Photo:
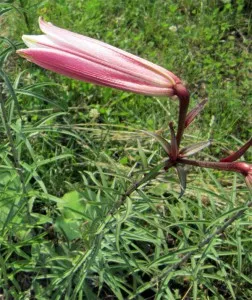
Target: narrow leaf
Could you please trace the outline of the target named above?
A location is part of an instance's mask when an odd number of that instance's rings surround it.
[[[187,157],[191,155],[193,155],[199,152],[205,148],[209,147],[211,143],[211,141],[204,141],[206,142],[201,142],[188,146],[184,148],[180,151],[180,157]]]
[[[204,100],[197,105],[194,109],[187,114],[185,122],[185,128],[187,128],[193,121],[197,116],[203,109],[208,100],[206,99]]]
[[[10,45],[13,51],[17,51],[15,50],[17,49],[15,45],[11,40],[6,37],[1,36],[0,39],[0,41],[2,41]]]
[[[49,99],[37,93],[23,89],[17,89],[16,92],[18,94],[20,94],[36,98],[43,101],[47,103],[49,103],[54,106],[64,110],[66,108],[62,105],[57,103],[56,102]]]
[[[231,162],[235,161],[241,157],[252,145],[252,137],[250,140],[243,145],[240,149],[228,156],[220,160],[220,162]]]
[[[1,10],[0,11],[0,16],[6,13],[11,10],[13,9],[10,7],[9,7]]]
[[[180,198],[182,197],[185,192],[186,188],[186,172],[182,166],[176,165],[176,168],[180,182],[181,190],[179,197]]]
[[[142,164],[145,170],[146,169],[148,168],[148,161],[144,151],[139,140],[137,140],[139,154],[142,162]]]
[[[0,69],[0,76],[4,81],[14,102],[16,106],[20,119],[22,119],[21,114],[20,106],[19,105],[16,94],[10,81],[8,77],[2,69]]]
[[[161,136],[153,132],[143,131],[145,130],[141,131],[148,135],[152,137],[157,140],[166,152],[169,156],[171,152],[171,146],[169,142]]]

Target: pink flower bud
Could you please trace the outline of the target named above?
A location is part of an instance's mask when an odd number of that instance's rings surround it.
[[[146,60],[114,47],[100,41],[65,30],[46,22],[40,17],[39,22],[40,28],[45,35],[28,36],[24,34],[23,39],[29,48],[18,50],[17,53],[32,62],[44,68],[69,77],[87,82],[119,89],[141,94],[159,96],[168,96],[188,94],[186,90],[181,83],[180,79],[171,72],[161,67]]]

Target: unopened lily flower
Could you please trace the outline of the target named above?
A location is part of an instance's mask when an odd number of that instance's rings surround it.
[[[141,94],[157,96],[172,96],[187,92],[183,87],[179,78],[169,71],[161,67],[146,60],[114,47],[103,42],[57,27],[50,23],[46,22],[41,18],[39,18],[39,26],[44,35],[23,35],[23,40],[29,48],[18,50],[17,53],[28,60],[44,68],[69,77],[87,82],[119,89]]]

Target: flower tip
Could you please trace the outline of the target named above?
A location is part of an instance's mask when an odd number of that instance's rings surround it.
[[[42,25],[47,23],[42,16],[39,16],[38,22],[40,27],[42,26]]]
[[[22,40],[23,40],[25,44],[30,40],[30,35],[22,35]]]
[[[37,36],[29,35],[22,35],[22,39],[25,44],[28,48],[35,47],[37,43],[36,39],[35,37]]]
[[[25,53],[23,53],[23,50],[25,49],[18,49],[20,50],[16,50],[16,53],[20,56],[25,58]]]
[[[39,26],[42,32],[44,32],[43,29],[44,27],[50,25],[54,25],[50,22],[45,21],[43,17],[41,15],[38,20]]]
[[[22,57],[28,60],[30,60],[30,57],[28,53],[27,52],[28,49],[20,49],[16,51],[17,54]]]
[[[38,22],[40,26],[41,25],[42,25],[47,23],[42,16],[39,16]]]

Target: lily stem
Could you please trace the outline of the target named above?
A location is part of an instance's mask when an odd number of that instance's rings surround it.
[[[188,165],[196,166],[204,168],[208,168],[225,171],[231,171],[240,173],[244,175],[249,167],[249,165],[241,162],[239,165],[239,163],[231,162],[215,162],[203,161],[191,160],[179,158],[178,160],[177,158],[177,163],[180,163]]]
[[[178,126],[176,138],[177,139],[177,143],[178,149],[184,132],[185,126],[185,122],[189,105],[190,97],[189,93],[185,87],[185,86],[181,84],[177,84],[174,88],[175,88],[176,94],[179,99],[179,113]]]

